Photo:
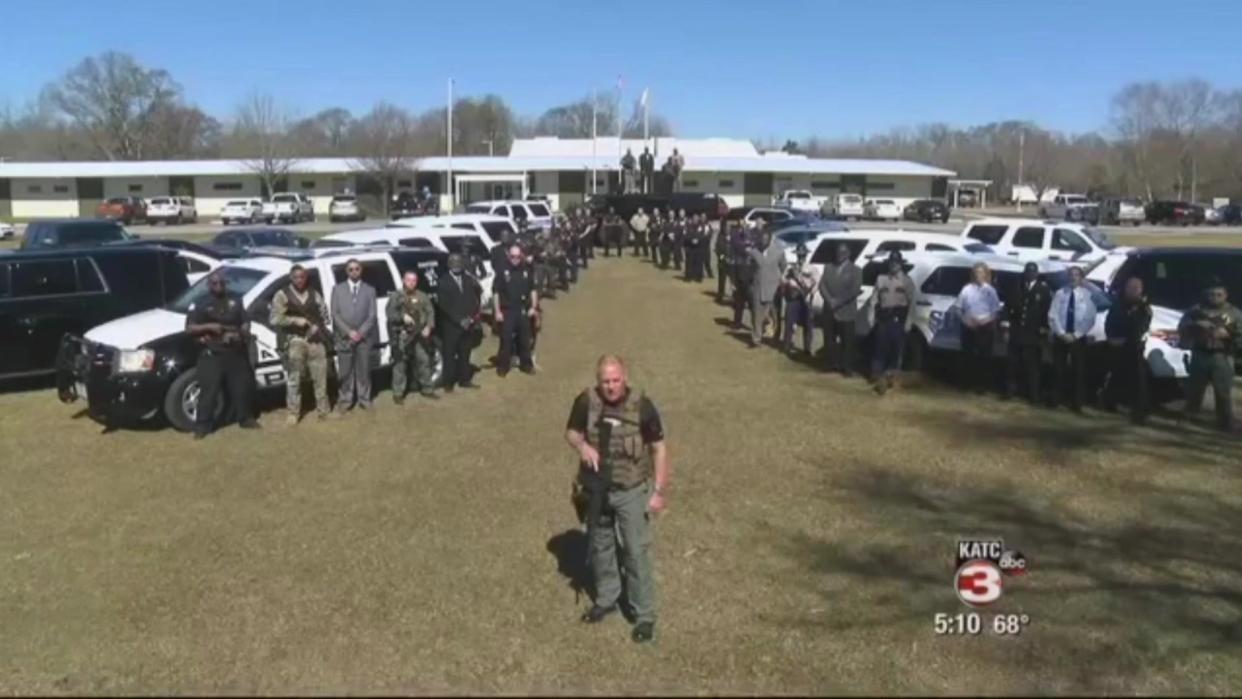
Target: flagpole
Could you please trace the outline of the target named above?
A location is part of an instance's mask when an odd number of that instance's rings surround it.
[[[591,180],[591,193],[596,194],[597,137],[597,93],[593,93],[592,98],[592,127],[591,131],[592,145]]]
[[[447,188],[449,191],[450,214],[455,210],[455,188],[453,182],[453,166],[452,162],[453,146],[452,142],[453,134],[453,79],[449,78],[448,82],[447,101],[447,178]]]
[[[650,95],[649,88],[644,91],[644,145],[647,145],[647,141],[649,140],[649,111]]]

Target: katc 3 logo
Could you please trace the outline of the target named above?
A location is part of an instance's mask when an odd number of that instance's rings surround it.
[[[1027,562],[1023,553],[1005,548],[1003,539],[964,539],[957,542],[955,561],[954,589],[959,599],[966,605],[976,608],[988,606],[1001,598],[1004,588],[1005,576],[1021,576],[1027,571]]]

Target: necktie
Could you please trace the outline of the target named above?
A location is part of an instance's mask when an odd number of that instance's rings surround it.
[[[1069,295],[1066,314],[1066,332],[1071,334],[1074,333],[1075,313],[1075,295],[1073,289],[1071,289]]]

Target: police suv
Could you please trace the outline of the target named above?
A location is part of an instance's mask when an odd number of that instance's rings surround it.
[[[203,300],[208,293],[204,279],[164,306],[96,326],[81,336],[65,335],[56,367],[63,400],[85,399],[90,416],[109,425],[162,418],[181,431],[193,429],[199,392],[195,367],[199,346],[185,331],[188,308]],[[440,276],[447,273],[446,254],[438,250],[377,246],[311,250],[257,249],[247,256],[223,262],[217,269],[223,275],[230,293],[242,296],[253,339],[250,356],[258,389],[273,389],[284,385],[287,375],[277,351],[277,333],[270,323],[270,307],[274,293],[288,285],[291,266],[298,263],[308,270],[311,284],[330,303],[332,288],[346,279],[345,262],[355,258],[363,265],[362,279],[376,288],[379,339],[372,365],[380,369],[390,365],[389,337],[384,316],[388,293],[400,287],[400,276],[411,269],[419,273],[420,287],[434,297]],[[438,352],[434,358],[433,381],[439,381],[441,363]]]

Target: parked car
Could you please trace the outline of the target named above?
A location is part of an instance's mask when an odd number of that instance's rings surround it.
[[[241,228],[217,234],[209,244],[216,249],[227,251],[242,251],[261,247],[268,248],[307,248],[310,244],[310,240],[284,228],[254,227],[256,228]]]
[[[0,240],[12,239],[16,237],[16,229],[13,224],[5,222],[0,222]]]
[[[389,208],[389,215],[392,220],[404,218],[423,216],[434,216],[439,214],[439,199],[434,196],[418,194],[403,190],[392,198]]]
[[[714,221],[725,218],[730,210],[728,203],[719,195],[707,193],[678,192],[670,194],[618,194],[596,195],[589,198],[585,206],[592,215],[602,215],[611,207],[624,219],[628,221],[640,206],[649,214],[657,208],[666,211],[686,210],[687,215],[704,214],[709,220]]]
[[[844,193],[831,196],[826,199],[821,209],[821,214],[826,218],[850,220],[859,220],[865,215],[863,195],[850,193]]]
[[[153,225],[158,223],[171,224],[180,224],[184,222],[197,222],[197,211],[193,200],[188,197],[174,196],[167,197],[155,197],[149,200],[147,210],[147,219]]]
[[[0,254],[0,378],[45,375],[54,371],[59,344],[64,333],[80,333],[100,323],[163,304],[188,288],[187,279],[174,251],[147,245],[117,245],[51,250],[11,251]]]
[[[946,203],[938,199],[921,199],[910,203],[903,211],[902,216],[905,220],[917,221],[927,223],[939,222],[948,224],[950,213],[949,208]]]
[[[814,215],[818,214],[824,201],[824,197],[816,197],[808,190],[786,190],[772,200],[773,206],[785,208]]]
[[[1189,351],[1180,348],[1178,326],[1184,312],[1202,300],[1203,280],[1218,276],[1225,284],[1232,302],[1242,298],[1242,249],[1200,247],[1132,248],[1125,254],[1107,258],[1088,270],[1087,278],[1099,284],[1115,298],[1120,296],[1127,280],[1134,276],[1143,280],[1145,293],[1152,307],[1153,318],[1144,353],[1154,379],[1180,380],[1186,377],[1189,365]],[[1102,317],[1093,334],[1100,340],[1104,339]]]
[[[893,252],[900,252],[904,255],[915,252],[939,252],[978,256],[995,256],[994,251],[988,245],[950,234],[894,229],[860,229],[831,234],[818,238],[818,245],[811,250],[810,264],[822,267],[835,261],[837,247],[843,243],[850,249],[852,260],[857,264],[862,264],[867,260],[874,257],[884,258]]]
[[[253,224],[263,219],[263,203],[261,199],[255,198],[229,200],[221,210],[220,218],[223,225],[228,225],[232,223],[239,223]]]
[[[141,245],[154,246],[172,250],[176,252],[178,260],[186,275],[188,284],[192,285],[220,265],[225,258],[240,256],[240,252],[235,253],[225,252],[212,248],[181,238],[167,238],[163,239],[146,239],[131,241],[128,245]]]
[[[123,196],[110,198],[100,203],[96,208],[96,216],[103,218],[117,219],[127,226],[136,221],[145,221],[147,217],[147,204],[142,198],[133,196]]]
[[[1220,216],[1220,223],[1224,225],[1235,225],[1242,224],[1242,205],[1236,204],[1230,204],[1219,208]],[[0,228],[4,225],[0,223]]]
[[[820,242],[828,237],[850,231],[845,225],[839,222],[816,219],[791,219],[794,225],[778,228],[769,227],[768,231],[772,233],[774,240],[785,249],[787,262],[791,264],[796,262],[798,245],[804,245],[809,252],[815,252]]]
[[[1221,213],[1218,209],[1207,204],[1195,204],[1203,213],[1203,223],[1207,225],[1219,225],[1222,221],[1222,217]]]
[[[902,216],[902,209],[894,200],[888,199],[873,199],[865,202],[864,207],[864,217],[871,220],[888,221],[896,222],[900,220]]]
[[[807,221],[808,217],[804,215],[800,216],[791,209],[755,206],[744,206],[730,209],[726,217],[726,222],[738,221],[745,225],[751,225],[755,223],[761,223],[766,225],[795,220]]]
[[[1145,213],[1147,221],[1154,224],[1167,224],[1185,226],[1203,224],[1203,210],[1189,203],[1180,201],[1155,201],[1145,206]]]
[[[1046,259],[1076,262],[1082,264],[1092,263],[1107,255],[1126,250],[1117,247],[1105,233],[1086,224],[1033,219],[1003,218],[988,218],[969,223],[961,235],[991,246],[998,254],[1026,261],[1040,261]]]
[[[93,246],[138,239],[128,231],[117,221],[108,219],[65,219],[63,220],[37,220],[28,224],[19,246],[22,250]]]
[[[312,201],[306,195],[299,193],[282,192],[274,194],[269,202],[263,204],[263,218],[266,223],[289,223],[294,224],[306,221],[314,221],[315,215]]]
[[[1144,222],[1146,216],[1144,208],[1141,202],[1135,199],[1117,198],[1111,198],[1103,201],[1100,207],[1100,223],[1108,225],[1123,225],[1128,224],[1137,226]]]
[[[1096,224],[1099,220],[1099,206],[1084,195],[1078,194],[1059,193],[1053,197],[1052,201],[1040,205],[1039,214],[1041,218]]]
[[[552,213],[548,206],[540,202],[529,202],[517,200],[500,201],[493,201],[475,202],[466,207],[465,212],[469,214],[487,214],[509,218],[516,223],[525,219],[529,228],[546,230],[551,227]]]
[[[63,340],[57,367],[57,380],[63,400],[85,399],[90,417],[114,425],[162,418],[178,430],[191,430],[197,413],[199,389],[195,366],[200,347],[185,331],[187,309],[208,295],[204,279],[161,307],[95,326],[83,335],[69,335]],[[270,324],[270,305],[275,292],[288,285],[290,268],[298,263],[308,270],[312,287],[329,299],[333,285],[345,282],[345,264],[350,259],[357,259],[363,267],[362,279],[377,289],[377,315],[382,319],[388,293],[400,287],[400,277],[407,269],[420,272],[420,286],[434,296],[439,278],[447,273],[447,255],[437,250],[382,247],[287,251],[280,255],[244,257],[227,261],[219,269],[230,291],[243,297],[252,337],[251,359],[257,386],[261,390],[282,388],[286,380],[284,365],[278,353],[276,333]],[[378,372],[390,364],[387,323],[378,322],[379,341],[373,366]],[[433,381],[439,380],[440,364],[437,351],[434,363]]]
[[[334,223],[341,221],[364,221],[366,216],[356,196],[351,194],[334,195],[329,205],[329,221]]]
[[[488,214],[467,214],[427,217],[417,217],[395,221],[389,224],[388,227],[417,228],[450,228],[465,231],[472,231],[481,237],[489,248],[501,243],[506,234],[517,234],[517,229],[512,219]]]

